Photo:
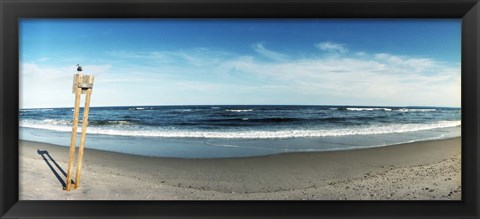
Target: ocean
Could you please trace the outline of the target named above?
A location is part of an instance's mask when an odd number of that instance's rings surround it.
[[[291,152],[330,151],[378,147],[410,142],[449,138],[461,136],[461,108],[427,107],[318,106],[236,105],[219,105],[217,106],[136,106],[114,107],[91,107],[89,117],[85,147],[102,150],[131,154],[160,157],[199,158],[216,158],[257,156]],[[19,109],[20,139],[69,146],[72,127],[73,108],[44,108],[40,109]],[[81,116],[78,131],[81,131]]]

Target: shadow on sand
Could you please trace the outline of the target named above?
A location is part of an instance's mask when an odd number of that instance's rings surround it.
[[[41,155],[44,160],[48,166],[57,178],[63,187],[64,190],[66,186],[66,184],[63,178],[64,177],[68,176],[67,175],[66,173],[50,155],[47,150],[39,150],[38,148],[37,152],[40,156]],[[50,161],[55,165],[58,170],[62,173],[63,177],[62,178],[59,174],[50,162]],[[48,160],[46,157],[46,156],[49,158]],[[70,182],[73,183],[73,180]]]

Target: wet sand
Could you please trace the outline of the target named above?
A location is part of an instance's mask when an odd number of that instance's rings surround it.
[[[189,159],[147,157],[87,149],[85,151],[80,187],[69,192],[63,191],[68,160],[69,147],[20,140],[19,153],[20,200],[339,200],[461,200],[461,138],[410,143],[376,148],[331,152],[291,153],[257,157],[241,158]]]

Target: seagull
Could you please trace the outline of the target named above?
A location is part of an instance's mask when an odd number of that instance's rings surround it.
[[[80,73],[82,71],[82,67],[78,64],[77,65],[77,71]]]

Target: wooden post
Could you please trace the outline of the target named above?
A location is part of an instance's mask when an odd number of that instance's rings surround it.
[[[79,187],[80,176],[83,158],[84,144],[85,142],[86,130],[88,122],[88,116],[91,96],[93,85],[93,81],[94,77],[91,75],[87,75],[75,74],[73,84],[72,91],[75,95],[74,117],[73,120],[71,141],[68,166],[66,187],[65,190],[70,192],[71,186],[73,165],[75,160],[76,142],[77,129],[78,125],[79,109],[81,94],[86,93],[86,97],[82,125],[82,131],[77,161],[77,167],[76,174],[74,182],[74,189]]]
[[[74,85],[73,90],[75,94],[75,100],[72,130],[70,149],[68,166],[66,184],[66,191],[70,191],[72,171],[74,159],[76,144],[76,140],[78,121],[79,108],[81,96],[81,88],[77,86],[76,87],[77,82],[82,80],[82,75],[78,74],[77,73],[74,77]]]
[[[84,150],[84,145],[88,120],[89,109],[92,90],[90,87],[86,92],[86,96],[82,126],[82,132],[79,149],[77,161],[77,167],[75,181],[75,189],[79,187],[80,181],[81,170],[82,166]],[[88,80],[88,84],[93,84],[93,76],[86,76],[88,77],[87,82]]]

